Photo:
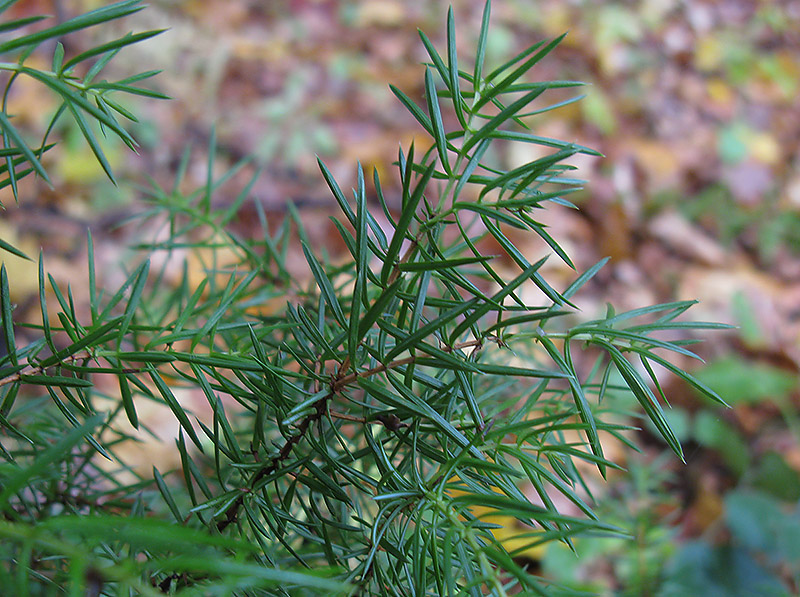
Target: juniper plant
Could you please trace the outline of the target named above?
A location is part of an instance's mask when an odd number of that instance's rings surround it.
[[[98,288],[89,237],[89,319],[78,318],[71,292],[59,286],[39,261],[41,324],[27,327],[36,340],[18,346],[5,269],[0,272],[2,331],[9,350],[0,364],[0,425],[2,429],[0,583],[20,594],[256,594],[453,595],[560,594],[559,588],[532,573],[520,557],[532,547],[598,533],[625,536],[626,531],[596,518],[585,464],[604,474],[619,465],[604,457],[604,442],[613,437],[630,445],[630,431],[600,403],[608,392],[631,392],[678,459],[683,452],[662,411],[664,398],[654,366],[666,369],[721,403],[721,398],[671,362],[668,355],[695,356],[675,333],[723,326],[677,320],[693,303],[672,302],[586,320],[571,299],[603,267],[604,259],[558,290],[541,273],[548,256],[532,261],[516,240],[522,232],[542,238],[556,258],[575,269],[571,259],[536,216],[551,205],[574,207],[565,197],[580,188],[567,162],[575,154],[600,155],[586,147],[533,134],[534,117],[578,98],[547,104],[548,92],[579,86],[575,81],[531,82],[526,76],[563,38],[539,42],[494,69],[485,63],[490,14],[487,1],[471,67],[459,63],[452,9],[447,16],[447,44],[443,54],[421,33],[428,54],[422,106],[396,87],[391,90],[431,139],[430,147],[402,149],[396,163],[401,191],[398,209],[392,209],[376,173],[369,184],[360,166],[352,195],[344,192],[322,161],[319,168],[342,214],[334,223],[349,256],[335,265],[314,249],[294,208],[275,230],[256,201],[264,232],[260,238],[240,238],[228,226],[249,196],[247,186],[230,206],[215,208],[212,197],[237,168],[216,180],[211,162],[207,184],[189,194],[178,191],[190,154],[185,154],[174,189],[151,188],[145,197],[166,233],[139,247],[149,254],[201,249],[211,254],[203,281],[194,285],[186,267],[176,284],[166,285],[167,265],[152,272],[146,258],[115,292]],[[150,73],[112,84],[95,82],[94,76],[121,47],[156,33],[126,36],[67,60],[58,45],[51,74],[34,71],[20,62],[0,67],[38,79],[61,95],[69,112],[106,169],[88,121],[93,119],[132,144],[112,112],[131,117],[107,96],[109,91],[144,92],[130,85]],[[143,475],[125,465],[119,449],[148,431],[138,414],[147,399],[167,406],[181,426],[175,445],[181,467]],[[40,159],[50,144],[30,149],[3,114],[5,183],[11,186],[28,171],[46,177]],[[138,2],[121,2],[45,31],[3,43],[0,50],[30,49],[43,40],[138,10]],[[497,166],[496,146],[510,143],[541,145],[548,155],[508,171]],[[197,418],[177,396],[187,389],[206,397],[212,415]],[[528,525],[511,546],[498,534],[497,515]],[[299,245],[311,272],[308,278],[290,273],[286,254]],[[572,355],[578,346],[594,359],[593,368],[580,369]],[[81,79],[71,68],[92,57],[97,61]],[[564,497],[579,515],[557,510]],[[124,419],[139,432],[123,432]]]
[[[159,71],[151,70],[116,81],[98,80],[111,60],[125,47],[149,39],[163,31],[155,30],[122,36],[67,58],[61,39],[69,34],[126,17],[142,9],[141,0],[125,0],[75,17],[50,27],[26,33],[31,26],[47,18],[43,15],[18,18],[0,23],[0,33],[23,32],[0,43],[0,56],[8,60],[0,63],[0,75],[4,81],[0,117],[0,131],[3,147],[0,151],[0,189],[11,187],[14,198],[18,199],[18,181],[33,172],[49,183],[49,177],[42,163],[43,155],[56,145],[47,142],[57,122],[65,115],[71,117],[108,177],[113,181],[114,175],[98,140],[96,131],[98,124],[104,134],[110,133],[118,137],[131,149],[135,149],[137,143],[119,120],[136,121],[136,117],[112,96],[121,93],[156,98],[167,98],[162,94],[140,86],[141,82],[154,76]],[[41,141],[32,146],[14,125],[8,110],[9,97],[16,81],[26,77],[36,81],[57,95],[62,102],[51,118]],[[28,65],[29,58],[41,45],[55,43],[50,70]],[[13,246],[0,239],[0,248],[22,257],[27,257]],[[0,1],[0,16],[16,4],[18,0]]]

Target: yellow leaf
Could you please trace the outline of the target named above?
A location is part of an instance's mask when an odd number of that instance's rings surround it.
[[[81,147],[69,148],[62,152],[55,164],[59,177],[65,182],[76,184],[85,184],[95,182],[106,178],[106,174],[91,149],[84,143]],[[119,149],[119,143],[112,144],[98,140],[112,170],[117,170],[122,164],[122,154]]]
[[[38,264],[21,258],[2,250],[0,254],[0,262],[5,265],[9,282],[9,290],[12,303],[19,303],[38,291]],[[0,221],[0,238],[22,251],[33,259],[37,257],[39,249],[29,238],[21,238],[12,225],[5,221]]]
[[[402,3],[391,0],[374,0],[369,2],[365,2],[361,4],[357,19],[358,25],[362,27],[375,26],[395,26],[401,24],[405,18],[406,12],[405,6]]]
[[[533,560],[540,560],[546,549],[546,543],[527,548],[524,547],[534,541],[535,537],[530,534],[534,532],[542,532],[526,525],[514,517],[495,514],[496,509],[475,505],[468,508],[469,512],[483,522],[501,527],[490,530],[495,539],[504,546],[507,551],[511,552],[519,549],[521,551],[514,554],[514,557],[523,557]],[[448,488],[448,493],[452,496],[464,495],[466,492],[460,490]],[[457,481],[457,476],[450,481]]]
[[[546,36],[551,37],[555,37],[571,29],[574,25],[574,20],[570,12],[569,7],[562,3],[551,3],[542,5],[536,9],[540,14],[542,28]],[[571,36],[568,35],[565,41],[569,40]]]
[[[754,134],[749,141],[749,145],[750,155],[759,162],[769,165],[777,164],[782,158],[780,145],[774,137],[769,133],[764,131],[761,131]]]
[[[537,539],[530,534],[534,529],[522,523],[514,517],[491,514],[493,510],[484,507],[477,506],[470,508],[472,514],[484,522],[501,526],[491,531],[493,535],[504,547],[507,551],[512,552],[516,550],[522,550],[514,554],[514,557],[522,557],[534,560],[540,560],[546,549],[547,543],[542,543],[532,547],[525,547]]]
[[[614,133],[618,127],[618,123],[612,104],[607,96],[597,87],[590,90],[580,105],[584,118],[599,129],[605,135],[610,135]]]
[[[718,69],[721,65],[723,57],[723,44],[716,38],[710,36],[706,36],[699,39],[695,47],[694,62],[695,68],[702,72],[708,72]]]
[[[633,142],[634,152],[638,163],[645,171],[654,188],[665,188],[675,183],[679,175],[680,165],[675,150],[665,143],[647,139],[638,139]]]
[[[712,102],[724,106],[728,106],[732,104],[735,98],[733,91],[728,83],[724,80],[720,78],[713,78],[708,80],[706,87],[707,93]]]

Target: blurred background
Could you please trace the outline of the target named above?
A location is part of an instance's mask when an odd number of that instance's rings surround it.
[[[800,592],[800,429],[798,381],[800,362],[800,9],[799,0],[657,0],[596,2],[591,0],[495,0],[487,59],[496,65],[536,41],[570,31],[563,43],[530,73],[535,80],[570,79],[588,82],[583,100],[542,116],[533,132],[599,149],[605,158],[576,157],[572,161],[588,184],[574,199],[581,212],[555,208],[542,216],[581,270],[610,255],[611,262],[579,301],[589,317],[598,315],[609,301],[619,310],[679,299],[700,299],[692,317],[737,325],[731,333],[710,333],[699,350],[708,363],[696,375],[733,405],[728,411],[714,407],[674,380],[666,381],[671,420],[685,446],[687,465],[677,462],[646,428],[641,435],[642,454],[619,456],[631,473],[598,489],[598,512],[635,533],[634,541],[591,539],[578,543],[579,558],[561,545],[524,554],[545,576],[595,594],[666,595],[784,595]],[[141,210],[148,179],[169,190],[186,147],[192,147],[183,191],[205,184],[211,130],[216,128],[217,175],[249,155],[254,160],[214,196],[219,206],[231,201],[259,167],[263,172],[249,192],[277,225],[291,200],[299,210],[313,239],[334,255],[343,248],[328,217],[337,210],[315,164],[319,154],[345,189],[355,182],[355,162],[379,171],[390,205],[399,187],[393,167],[399,144],[426,143],[419,127],[388,90],[389,82],[421,100],[424,50],[415,30],[422,29],[441,49],[448,3],[435,0],[150,0],[149,8],[118,24],[124,31],[169,28],[163,35],[127,49],[111,64],[119,78],[138,69],[163,69],[152,86],[174,98],[170,103],[148,100],[126,105],[142,119],[132,128],[142,147],[132,156],[121,143],[107,143],[107,154],[122,183],[116,188],[107,180],[77,129],[64,125],[58,131],[62,144],[49,154],[53,189],[29,177],[21,185],[19,205],[4,194],[0,236],[33,256],[43,247],[49,271],[58,279],[78,279],[86,269],[85,229],[91,227],[102,277],[111,285],[124,278],[118,264],[142,230],[117,224]],[[56,107],[55,98],[31,81],[19,80],[9,98],[9,112],[33,134],[41,133]],[[36,321],[36,267],[3,254],[18,309]],[[484,3],[476,0],[453,0],[462,61],[471,59]],[[105,3],[94,0],[23,0],[12,9],[13,16],[47,13],[62,19]],[[529,148],[512,148],[503,157],[509,167],[539,157]],[[242,234],[253,232],[254,210],[246,203],[235,225]],[[554,261],[546,276],[557,287],[575,277]],[[74,35],[64,40],[67,55],[81,51],[95,40]],[[53,48],[42,48],[41,65],[48,65]]]

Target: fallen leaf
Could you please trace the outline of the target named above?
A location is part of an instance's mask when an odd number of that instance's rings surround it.
[[[360,4],[356,21],[359,27],[381,26],[385,27],[399,25],[406,19],[406,7],[403,3],[392,0],[372,0]]]

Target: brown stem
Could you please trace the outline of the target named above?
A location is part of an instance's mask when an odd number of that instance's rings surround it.
[[[297,427],[297,433],[289,438],[276,456],[253,474],[246,488],[242,489],[242,493],[235,499],[227,510],[225,518],[217,522],[217,530],[222,531],[235,521],[244,502],[245,495],[251,492],[258,482],[276,470],[281,462],[288,458],[292,450],[305,435],[311,423],[319,421],[327,410],[327,404],[341,389],[360,378],[370,376],[397,367],[414,362],[415,357],[408,357],[390,362],[386,365],[381,364],[371,369],[347,375],[339,379],[334,379],[331,383],[331,391],[314,403],[315,411],[301,420]],[[388,428],[395,430],[405,425],[396,417],[378,417],[378,420]],[[346,417],[340,415],[340,419]]]
[[[387,286],[391,285],[395,280],[399,277],[400,271],[399,265],[405,263],[410,259],[418,245],[417,239],[414,239],[411,243],[398,262],[394,267],[388,279]]]
[[[0,387],[13,383],[21,381],[23,375],[34,374],[44,375],[46,370],[55,367],[61,366],[67,363],[73,363],[79,360],[89,360],[93,357],[87,353],[77,353],[79,354],[68,355],[59,363],[46,367],[37,366],[30,363],[26,364],[23,369],[12,375],[3,379],[0,379]]]
[[[375,374],[407,364],[409,364],[415,361],[415,357],[411,356],[393,361],[388,364],[380,364],[374,368],[356,373],[352,373],[334,381],[331,386],[333,391],[336,392],[340,391],[343,387],[352,383],[359,378],[368,377]]]
[[[349,415],[332,411],[330,411],[329,414],[332,418],[354,422],[365,423],[368,421],[363,417],[356,417]]]

